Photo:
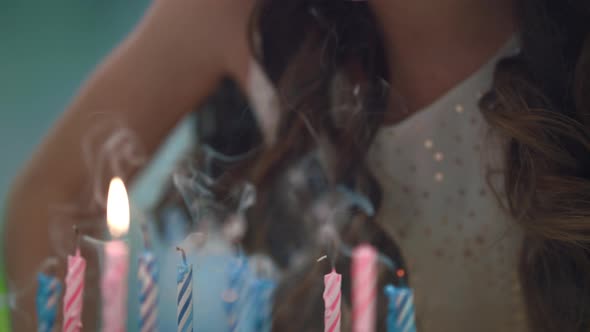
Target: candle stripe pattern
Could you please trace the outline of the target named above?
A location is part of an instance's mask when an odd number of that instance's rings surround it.
[[[252,301],[249,308],[253,310],[254,324],[253,328],[248,331],[255,332],[270,332],[272,325],[272,300],[274,289],[276,288],[276,284],[273,280],[265,278],[257,278],[252,284],[250,288],[250,295],[249,297]]]
[[[353,332],[375,332],[376,316],[377,276],[377,251],[371,246],[367,244],[363,244],[356,247],[353,252],[352,264],[351,269],[352,275],[352,304]]]
[[[275,281],[267,278],[261,278],[253,277],[245,292],[244,304],[238,318],[235,331],[242,332],[270,332],[272,327],[272,297],[276,285]]]
[[[387,285],[384,291],[389,299],[389,303],[387,317],[387,332],[416,332],[414,303],[412,290],[405,287],[397,288],[392,285]]]
[[[324,326],[324,332],[340,332],[341,326],[341,280],[342,276],[333,270],[331,273],[324,276],[325,289],[323,295],[325,305]]]
[[[140,332],[153,332],[157,330],[158,320],[157,321],[158,313],[157,307],[159,295],[159,290],[157,284],[159,271],[156,262],[155,256],[151,252],[147,251],[140,256],[139,260],[138,277],[140,286],[140,323],[139,321]]]
[[[55,324],[57,312],[57,308],[61,291],[61,283],[55,277],[40,273],[38,276],[38,290],[36,300],[38,319],[38,332],[48,332],[52,331]]]
[[[105,246],[105,271],[101,283],[103,312],[102,313],[102,330],[112,332],[123,332],[126,330],[127,308],[127,297],[128,261],[128,250],[126,244],[121,241],[110,241]]]
[[[228,288],[226,292],[227,298],[224,299],[224,306],[228,319],[228,331],[233,332],[238,331],[238,324],[245,305],[246,305],[246,292],[247,288],[246,285],[249,278],[248,261],[244,256],[240,255],[229,263],[227,274],[228,276]]]
[[[86,266],[86,260],[80,256],[80,252],[78,249],[75,256],[68,256],[68,268],[65,282],[66,284],[66,288],[64,296],[64,306],[63,304],[64,315],[63,332],[78,332],[82,329],[81,317],[83,306],[83,302],[84,282]]]
[[[192,281],[193,277],[192,270],[192,265],[182,264],[178,268],[177,291],[178,296],[177,299],[177,314],[178,332],[193,332],[193,306]]]

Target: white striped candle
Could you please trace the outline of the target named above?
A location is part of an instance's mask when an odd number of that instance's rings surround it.
[[[67,273],[65,281],[66,285],[63,308],[64,312],[63,328],[63,332],[79,332],[82,327],[81,317],[83,308],[84,278],[85,278],[86,260],[80,255],[80,251],[78,248],[74,256],[69,255]]]
[[[57,312],[57,308],[61,291],[61,284],[56,277],[42,273],[39,273],[38,278],[38,288],[36,300],[38,320],[38,332],[49,332],[53,330],[55,324]]]
[[[342,276],[332,269],[332,272],[324,276],[325,289],[323,295],[325,307],[324,324],[324,332],[340,332],[341,324],[341,282]]]
[[[376,316],[377,276],[377,252],[374,247],[368,244],[361,244],[354,249],[352,256],[352,264],[351,268],[352,276],[352,306],[353,332],[375,332]]]
[[[181,251],[183,262],[178,266],[177,283],[177,314],[178,332],[193,332],[193,298],[192,281],[193,277],[192,272],[192,265],[188,265],[187,262],[185,253],[181,248],[177,248],[177,250]]]
[[[155,257],[151,251],[145,250],[139,258],[138,276],[140,287],[140,317],[139,328],[140,332],[153,332],[157,330],[158,318],[158,312],[157,308],[159,295],[158,283],[158,269]]]
[[[406,287],[396,287],[392,285],[387,285],[384,290],[389,300],[389,303],[387,315],[387,332],[416,332],[414,303],[412,290]]]

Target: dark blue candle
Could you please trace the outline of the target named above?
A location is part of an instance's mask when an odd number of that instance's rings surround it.
[[[415,312],[413,298],[413,293],[411,289],[406,287],[396,287],[390,284],[385,286],[384,291],[389,300],[389,303],[387,315],[387,332],[416,332],[415,317]]]
[[[57,278],[53,276],[50,276],[44,273],[39,273],[38,278],[38,287],[36,301],[38,320],[38,332],[49,332],[53,330],[55,324],[59,299],[61,292],[61,284]]]

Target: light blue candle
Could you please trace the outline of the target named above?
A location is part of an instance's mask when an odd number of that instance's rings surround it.
[[[251,299],[249,307],[253,309],[251,313],[253,317],[253,324],[252,329],[247,330],[251,332],[270,332],[272,325],[272,307],[273,301],[272,301],[274,289],[276,288],[276,284],[274,280],[263,278],[256,278],[250,287],[250,294],[249,298]]]
[[[227,272],[228,280],[228,287],[224,294],[223,304],[228,320],[228,331],[232,332],[240,330],[237,325],[244,323],[239,321],[243,317],[240,317],[246,304],[245,300],[246,296],[247,285],[249,277],[248,261],[244,255],[240,254],[229,263]]]
[[[384,287],[384,292],[389,300],[387,316],[387,332],[416,332],[415,313],[413,297],[413,293],[411,289],[406,287],[396,287],[390,284]]]
[[[177,248],[182,254],[182,263],[178,265],[177,284],[177,314],[178,332],[193,332],[193,298],[192,281],[193,277],[192,270],[192,265],[187,264],[186,255],[183,249]]]
[[[276,284],[273,280],[265,278],[254,278],[248,283],[244,304],[241,311],[240,311],[235,331],[244,332],[270,332],[272,325],[272,297]]]
[[[49,332],[53,330],[55,324],[59,299],[61,292],[61,284],[57,278],[43,273],[39,273],[38,278],[38,287],[36,301],[38,324],[38,332]]]

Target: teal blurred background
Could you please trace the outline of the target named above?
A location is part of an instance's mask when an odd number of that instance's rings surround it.
[[[148,0],[121,1],[107,0],[51,1],[0,0],[0,148],[3,157],[0,166],[0,218],[5,215],[3,209],[8,189],[14,177],[48,130],[66,107],[80,86],[101,60],[129,33],[150,4]],[[218,300],[225,287],[224,275],[228,254],[223,251],[215,255],[194,255],[189,259],[195,267],[193,284],[197,295],[195,299],[195,328],[204,331],[217,331],[225,328],[225,323],[222,302]],[[136,209],[145,210],[158,199],[158,188],[162,188],[169,181],[172,169],[177,161],[194,143],[193,124],[185,120],[170,136],[149,166],[143,170],[130,192],[132,205]],[[180,260],[173,244],[161,242],[154,238],[154,249],[160,262],[160,331],[176,331],[176,266]],[[131,248],[128,329],[136,332],[138,319],[138,286],[136,282],[137,258],[142,249],[139,225],[132,220],[130,235]],[[9,331],[6,281],[0,272],[0,332]]]
[[[94,67],[132,28],[139,19],[149,4],[148,0],[123,1],[117,0],[40,1],[20,0],[0,0],[0,150],[2,154],[0,165],[0,199],[4,201],[8,186],[20,167],[57,117],[62,112],[77,89]]]
[[[4,215],[3,208],[8,188],[19,169],[76,92],[79,86],[103,57],[129,32],[142,15],[148,5],[148,0],[123,1],[115,0],[42,1],[15,0],[0,0],[0,150],[2,154],[0,165],[0,216]],[[6,319],[6,305],[0,308],[0,331],[9,331]],[[5,292],[3,281],[0,292]]]

